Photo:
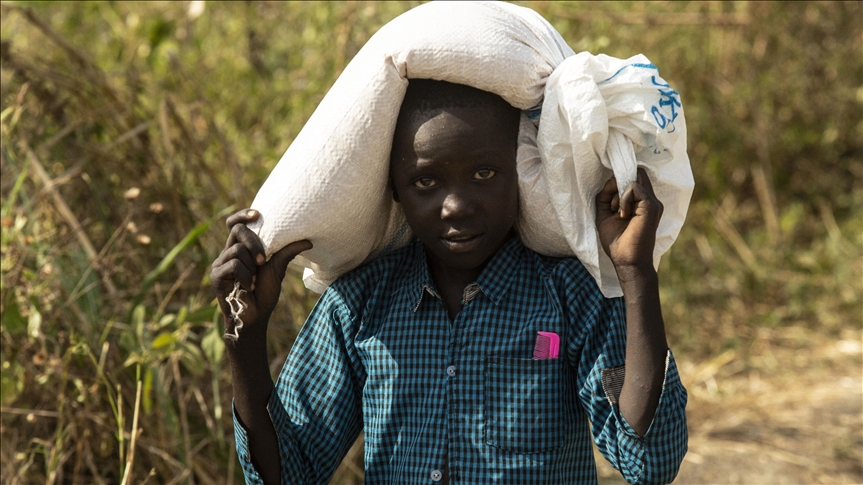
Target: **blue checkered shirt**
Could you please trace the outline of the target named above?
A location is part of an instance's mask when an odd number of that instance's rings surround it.
[[[362,429],[364,433],[365,484],[437,484],[447,472],[449,484],[594,484],[597,480],[590,433],[602,454],[631,484],[671,482],[687,449],[686,394],[669,351],[659,407],[645,436],[639,436],[622,417],[616,402],[623,378],[625,343],[625,309],[623,299],[604,299],[594,280],[578,260],[545,257],[526,248],[514,237],[493,257],[476,282],[465,289],[462,311],[451,321],[430,277],[422,244],[418,242],[348,273],[327,289],[307,319],[282,370],[269,403],[269,411],[279,438],[283,484],[326,484]],[[559,359],[532,359],[538,331],[556,332],[560,337]],[[245,430],[235,418],[236,445],[248,484],[263,483],[251,463]]]

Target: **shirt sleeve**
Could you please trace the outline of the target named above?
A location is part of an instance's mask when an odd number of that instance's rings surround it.
[[[577,387],[578,397],[591,422],[595,442],[602,455],[619,471],[627,482],[634,484],[670,483],[676,476],[681,462],[687,450],[688,434],[685,411],[687,393],[680,381],[672,352],[668,350],[663,387],[655,414],[645,435],[640,437],[621,414],[617,402],[625,373],[626,318],[623,298],[606,299],[600,295],[589,302],[582,301],[578,311],[581,322],[576,336],[568,342],[571,362],[577,362]]]
[[[268,405],[268,410],[278,437],[281,466],[281,484],[302,485],[326,484],[357,437],[362,426],[361,391],[365,376],[353,343],[355,319],[336,291],[328,289],[310,314],[298,336],[276,383]],[[263,481],[254,466],[249,452],[247,433],[234,413],[234,423],[236,447],[247,485],[262,485]]]

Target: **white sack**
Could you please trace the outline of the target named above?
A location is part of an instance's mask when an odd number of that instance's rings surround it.
[[[525,244],[538,252],[556,256],[577,256],[595,278],[606,297],[622,295],[613,267],[599,244],[595,223],[595,196],[613,172],[621,189],[636,178],[636,165],[645,166],[665,209],[657,235],[655,265],[675,239],[684,220],[693,185],[686,149],[686,129],[678,94],[671,89],[644,55],[622,60],[602,55],[574,54],[556,30],[535,11],[505,3],[430,2],[402,14],[379,30],[351,61],[267,179],[251,205],[263,216],[250,226],[262,238],[269,255],[295,240],[310,239],[315,247],[294,260],[306,268],[305,286],[319,292],[342,274],[375,257],[405,245],[412,237],[399,205],[393,202],[387,183],[390,151],[397,115],[410,78],[433,79],[468,85],[497,94],[524,112],[519,137],[518,160],[520,203],[518,230]]]

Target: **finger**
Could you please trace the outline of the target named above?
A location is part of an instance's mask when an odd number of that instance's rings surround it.
[[[220,266],[213,268],[211,272],[211,283],[219,299],[223,300],[233,289],[235,282],[239,282],[240,286],[247,291],[254,291],[254,285],[252,278],[252,273],[239,260],[235,259]]]
[[[620,217],[624,219],[628,219],[632,217],[634,211],[635,197],[635,187],[639,185],[635,182],[632,182],[627,186],[619,200],[619,209]]]
[[[615,193],[613,198],[612,199],[610,204],[610,208],[611,212],[618,212],[620,209],[620,197],[615,188]]]
[[[225,244],[223,251],[226,250],[238,242],[237,239],[237,228],[243,224],[236,224],[230,228],[230,232]]]
[[[289,263],[301,252],[311,249],[313,246],[309,240],[302,240],[291,243],[277,252],[271,257],[270,262],[279,278],[283,278]]]
[[[253,209],[243,209],[228,217],[226,221],[226,225],[229,231],[233,226],[240,223],[245,224],[257,220],[261,213]]]
[[[649,194],[654,195],[655,193],[652,183],[646,171],[642,166],[637,169],[637,179],[638,183],[646,189]]]
[[[250,271],[256,267],[256,265],[251,254],[244,245],[237,243],[222,252],[212,265],[219,266],[233,259],[239,259]]]
[[[631,194],[631,202],[628,201],[629,207],[627,218],[631,217],[637,214],[642,215],[656,215],[658,221],[663,211],[663,207],[660,201],[656,198],[654,194],[650,192],[643,186],[637,182],[633,182],[628,186],[624,196],[626,197],[627,193]]]
[[[598,204],[601,203],[610,204],[614,196],[618,193],[617,182],[615,177],[611,177],[604,185],[600,192],[596,195],[596,200]]]
[[[264,247],[263,243],[256,233],[250,229],[244,224],[236,224],[231,230],[231,234],[229,237],[228,242],[232,244],[241,244],[247,248],[257,265],[263,264],[266,260]]]
[[[638,178],[639,184],[644,188],[644,193],[639,200],[645,201],[649,201],[651,208],[655,208],[660,219],[664,211],[664,206],[657,196],[653,187],[652,182],[645,168],[638,168]]]
[[[218,267],[219,269],[226,268],[222,271],[226,271],[231,276],[225,280],[232,279],[238,281],[243,289],[247,291],[255,291],[255,283],[252,278],[256,272],[251,268],[246,267],[240,259],[233,259]],[[229,290],[233,289],[233,283],[231,283]]]
[[[597,193],[595,200],[597,221],[604,220],[613,216],[616,210],[613,208],[615,198],[617,194],[617,180],[613,177],[606,181],[599,193]]]

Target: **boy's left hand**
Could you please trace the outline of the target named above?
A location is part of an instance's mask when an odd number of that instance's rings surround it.
[[[646,271],[653,271],[653,255],[657,230],[663,211],[663,206],[656,196],[646,171],[639,167],[637,174],[637,181],[630,184],[624,191],[621,198],[618,194],[618,186],[614,177],[608,180],[596,198],[596,222],[601,244],[613,263],[620,279]]]

